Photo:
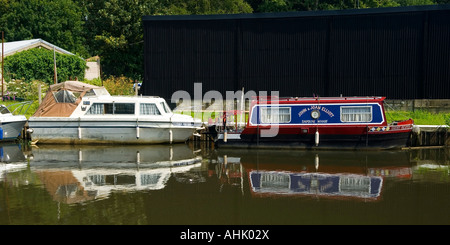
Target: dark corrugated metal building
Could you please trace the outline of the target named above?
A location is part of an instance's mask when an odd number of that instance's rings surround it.
[[[279,96],[311,96],[316,93],[322,96],[386,96],[390,99],[450,99],[450,5],[433,5],[408,7],[328,11],[292,12],[284,13],[187,16],[144,16],[144,81],[140,92],[145,95],[156,95],[166,98],[169,102],[174,91],[183,90],[189,92],[193,97],[195,83],[202,83],[203,92],[217,90],[225,96],[225,91],[251,90],[256,91],[279,91]]]

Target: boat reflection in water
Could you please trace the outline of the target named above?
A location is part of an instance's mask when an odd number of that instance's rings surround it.
[[[26,157],[22,150],[21,144],[15,143],[4,143],[0,145],[0,181],[4,179],[8,172],[9,173],[19,171],[26,169],[27,165]]]
[[[306,196],[345,199],[378,200],[381,195],[385,178],[412,178],[412,170],[408,153],[404,151],[381,152],[369,151],[340,152],[332,151],[319,151],[315,152],[309,151],[265,151],[249,150],[245,152],[232,152],[219,158],[219,162],[223,162],[227,165],[232,164],[242,164],[249,182],[251,195],[257,197]]]
[[[47,190],[53,197],[55,201],[66,203],[77,203],[97,199],[107,198],[112,191],[126,191],[159,190],[164,188],[170,177],[174,174],[182,174],[200,166],[202,158],[196,155],[190,148],[183,144],[176,144],[171,146],[163,145],[135,146],[67,146],[46,145],[32,148],[33,156],[29,166],[39,177]]]

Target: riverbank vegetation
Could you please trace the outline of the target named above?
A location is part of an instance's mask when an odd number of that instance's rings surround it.
[[[438,113],[434,113],[426,110],[420,109],[422,110],[408,111],[394,111],[390,110],[386,111],[386,117],[389,122],[405,120],[410,118],[414,120],[414,124],[419,125],[450,125],[450,113],[442,112]]]

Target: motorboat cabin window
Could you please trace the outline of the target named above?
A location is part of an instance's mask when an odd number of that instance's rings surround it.
[[[160,111],[159,110],[156,105],[157,104],[151,103],[141,103],[140,106],[140,114],[143,115],[161,115]]]
[[[85,95],[86,96],[95,96],[96,95],[94,91],[94,89],[90,89],[92,90],[87,91]]]
[[[60,91],[53,93],[55,100],[58,103],[75,103],[75,102],[77,98],[72,92],[65,90],[60,90]]]
[[[8,109],[7,107],[3,106],[1,106],[0,109],[0,113],[3,114],[7,114],[11,113]]]
[[[104,88],[93,88],[86,92],[85,96],[96,96],[109,95],[108,91]]]
[[[93,104],[89,109],[87,113],[93,115],[93,114],[97,115],[108,114],[134,114],[135,112],[135,104],[133,103],[93,103]]]
[[[171,111],[167,104],[164,102],[160,102],[160,103],[163,108],[165,112],[166,113],[170,113]]]
[[[344,122],[371,122],[372,120],[372,107],[370,106],[342,106],[341,109],[341,121]]]
[[[289,107],[277,107],[273,106],[275,107],[261,107],[260,114],[260,119],[262,123],[289,123],[291,120],[291,108]]]
[[[133,103],[113,103],[114,107],[114,109],[113,114],[135,114],[135,104]]]
[[[162,175],[161,173],[155,173],[153,174],[140,174],[141,178],[140,182],[141,186],[145,186],[156,185],[160,179],[161,179]]]

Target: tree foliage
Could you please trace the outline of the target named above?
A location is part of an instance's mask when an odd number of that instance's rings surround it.
[[[92,1],[81,1],[86,14],[85,28],[86,32],[86,39],[91,51],[100,56],[104,75],[108,76],[112,75],[119,76],[123,75],[135,79],[141,80],[143,72],[143,34],[142,17],[146,15],[192,14],[237,13],[249,13],[253,11],[247,3],[242,0],[176,0],[172,1],[166,0],[94,0]]]
[[[5,33],[5,37],[6,41],[15,41],[32,39],[36,38],[40,38],[79,55],[88,55],[82,35],[84,28],[80,7],[71,0],[29,0],[25,1],[13,0],[1,0],[0,15],[0,27]]]
[[[254,10],[254,12],[273,12],[296,11],[325,10],[353,9],[360,8],[369,8],[392,7],[404,6],[419,5],[426,5],[435,4],[439,1],[450,1],[448,0],[247,0]]]
[[[20,52],[5,58],[4,68],[5,76],[5,80],[9,81],[15,79],[22,80],[26,82],[30,82],[34,80],[39,80],[49,84],[54,84],[54,60],[53,51],[40,48],[41,49],[36,48]],[[58,82],[79,78],[84,78],[86,66],[86,61],[77,56],[56,53],[56,61]]]

